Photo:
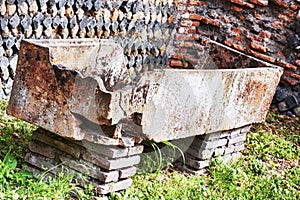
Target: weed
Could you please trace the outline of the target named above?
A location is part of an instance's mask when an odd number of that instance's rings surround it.
[[[10,151],[13,156],[17,158],[17,160],[23,160],[26,153],[26,151],[23,151],[28,148],[28,144],[31,138],[31,134],[34,129],[36,129],[36,126],[34,126],[24,121],[15,118],[6,114],[7,104],[7,102],[3,101],[0,100],[0,147],[1,145],[0,152],[0,159],[5,157],[6,153]]]
[[[284,117],[275,112],[270,112],[266,122],[254,125],[247,137],[246,148],[241,159],[233,163],[225,164],[217,159],[209,168],[209,173],[201,176],[187,175],[172,169],[171,163],[176,152],[182,154],[182,150],[172,143],[166,142],[158,144],[154,143],[145,144],[149,149],[150,154],[145,153],[142,155],[143,173],[133,177],[133,186],[121,192],[112,194],[107,198],[112,199],[198,199],[300,199],[300,143],[299,130],[300,124],[299,119]],[[23,159],[32,131],[35,127],[27,123],[9,116],[5,114],[6,102],[0,102],[0,109],[0,199],[70,199],[74,196],[79,199],[90,199],[94,195],[92,184],[86,184],[84,188],[79,187],[73,180],[78,177],[68,173],[61,173],[56,177],[50,177],[45,182],[46,173],[34,179],[31,173],[19,169],[24,163]],[[146,173],[150,171],[155,171],[155,173]],[[166,170],[161,168],[166,165]],[[145,170],[148,166],[150,170]]]

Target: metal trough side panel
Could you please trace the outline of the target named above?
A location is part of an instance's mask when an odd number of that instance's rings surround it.
[[[142,124],[143,128],[143,132],[147,138],[157,141],[171,140],[223,130],[228,130],[249,124],[264,121],[278,83],[282,74],[282,70],[273,68],[251,68],[246,69],[224,70],[168,70],[152,73],[150,72],[142,78],[142,82],[146,83],[152,81],[150,85],[149,90],[143,110]]]

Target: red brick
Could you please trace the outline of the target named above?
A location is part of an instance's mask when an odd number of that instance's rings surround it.
[[[284,58],[286,57],[283,53],[282,51],[278,51],[277,54],[279,57]]]
[[[251,8],[255,8],[255,5],[244,1],[242,0],[228,0],[231,2],[239,5],[244,6]]]
[[[242,41],[243,38],[239,35],[237,36],[236,37],[235,35],[234,40],[241,41]]]
[[[290,72],[285,70],[284,73],[286,75],[290,77],[294,78],[298,80],[300,80],[300,75]]]
[[[221,23],[212,19],[206,18],[207,17],[202,17],[201,21],[205,23],[205,24],[209,24],[213,26],[220,27],[221,27]]]
[[[250,0],[250,2],[258,5],[264,6],[268,6],[268,0]]]
[[[298,82],[284,77],[282,75],[281,80],[282,81],[283,81],[293,86],[295,86],[299,83]]]
[[[243,8],[236,6],[231,6],[231,10],[235,11],[236,12],[242,12],[243,10]]]
[[[232,21],[233,20],[229,17],[223,16],[221,17],[222,21],[224,21],[226,23],[231,23]]]
[[[188,20],[182,20],[180,24],[180,25],[184,27],[188,27],[192,25],[192,21]]]
[[[196,0],[190,0],[187,2],[191,5],[199,6],[203,6],[207,7],[209,5],[208,2]]]
[[[169,65],[172,67],[183,67],[184,66],[182,61],[180,60],[170,60]]]
[[[286,8],[290,7],[289,6],[288,3],[283,0],[273,0],[273,2],[280,6],[282,6]]]
[[[255,57],[271,63],[274,63],[275,62],[275,58],[269,56],[255,51],[250,49],[249,48],[248,52]]]
[[[246,38],[249,38],[252,42],[254,40],[259,42],[263,42],[263,38],[257,35],[251,35]]]
[[[271,33],[267,31],[261,31],[259,34],[259,36],[266,38],[271,38]]]
[[[291,4],[290,7],[293,11],[297,11],[298,7],[296,4]]]
[[[267,52],[267,48],[261,45],[257,44],[253,42],[251,42],[250,45],[250,47],[260,52],[266,53]]]
[[[245,51],[246,48],[243,46],[235,43],[229,40],[225,40],[224,42],[227,46],[232,47],[235,49],[239,50],[240,51]]]
[[[190,14],[189,17],[190,20],[196,20],[201,21],[202,17],[201,15],[197,14]]]
[[[272,26],[276,27],[283,28],[283,23],[279,21],[274,21],[272,24]]]
[[[239,15],[238,18],[242,21],[244,21],[245,17],[243,15]]]
[[[285,13],[286,15],[292,18],[296,18],[297,17],[297,13],[290,10],[286,10]]]
[[[175,39],[177,41],[183,41],[181,40],[185,41],[192,40],[192,41],[196,40],[200,40],[199,39],[200,36],[196,34],[191,35],[181,34],[176,34]]]
[[[290,23],[292,21],[291,18],[288,17],[288,16],[281,14],[279,14],[278,17],[280,19],[287,23]]]
[[[192,21],[192,26],[198,27],[199,25],[200,27],[200,22],[198,21]]]
[[[171,56],[172,59],[181,60],[182,59],[182,55],[178,54],[175,54]]]
[[[241,35],[243,31],[241,30],[243,29],[238,28],[233,26],[231,29],[234,33]]]
[[[262,16],[259,14],[255,12],[254,15],[255,18],[258,19],[262,19]]]
[[[189,19],[192,20],[196,20],[204,22],[206,24],[208,24],[219,27],[221,26],[221,23],[212,19],[210,19],[198,14],[190,14]]]
[[[289,69],[293,71],[296,71],[297,69],[297,67],[296,66],[286,62],[280,59],[279,58],[276,62],[277,64],[285,68]]]
[[[174,15],[171,15],[168,19],[167,21],[169,25],[170,24],[174,21]]]
[[[187,29],[186,28],[185,33],[189,34],[194,33],[196,33],[196,28],[194,27],[192,27]]]

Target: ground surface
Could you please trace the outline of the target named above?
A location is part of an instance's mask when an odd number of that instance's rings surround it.
[[[120,193],[115,193],[103,198],[114,199],[300,199],[300,119],[282,116],[271,110],[266,122],[261,124],[254,125],[248,134],[246,144],[246,148],[243,152],[243,157],[237,161],[229,164],[224,164],[218,161],[212,163],[207,174],[201,176],[189,175],[179,172],[171,166],[166,169],[158,170],[152,173],[141,173],[133,178],[134,182],[132,187]],[[31,174],[23,170],[24,166],[24,155],[26,154],[32,130],[36,128],[24,122],[11,117],[5,114],[6,103],[1,102],[0,117],[0,199],[69,199],[73,196],[77,196],[77,199],[91,199],[93,195],[91,186],[87,185],[86,188],[79,188],[72,181],[73,175],[61,174],[56,178],[50,179],[48,183],[44,183],[43,176],[34,179]]]

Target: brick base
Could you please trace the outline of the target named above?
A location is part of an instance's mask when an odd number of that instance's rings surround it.
[[[177,164],[180,168],[189,173],[201,174],[205,172],[206,169],[209,165],[211,161],[217,158],[225,162],[226,163],[230,161],[238,158],[241,156],[241,152],[244,148],[244,143],[246,139],[246,135],[250,128],[250,126],[243,127],[227,131],[223,131],[211,133],[204,135],[196,136],[193,142],[185,154],[185,165],[182,164],[182,158]]]
[[[131,176],[135,175],[136,171],[135,165],[139,164],[140,160],[140,155],[143,151],[143,146],[139,145],[127,148],[115,146],[108,146],[82,141],[71,141],[39,128],[33,134],[33,138],[29,145],[30,152],[28,152],[25,159],[28,164],[28,169],[33,172],[34,175],[38,175],[42,173],[46,170],[50,171],[49,175],[58,175],[63,170],[67,168],[69,172],[82,174],[87,178],[78,178],[77,182],[80,184],[85,184],[86,182],[90,182],[94,184],[95,193],[100,194],[105,194],[125,189],[131,186],[132,183]]]

